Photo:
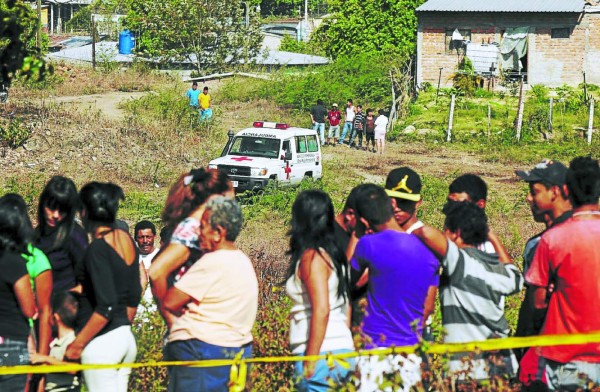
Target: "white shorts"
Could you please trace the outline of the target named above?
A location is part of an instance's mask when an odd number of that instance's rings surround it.
[[[340,125],[335,125],[337,126],[330,126],[329,129],[328,134],[328,138],[334,138],[332,137],[339,138],[340,136]]]
[[[384,376],[399,372],[404,384],[401,390],[407,392],[421,381],[421,367],[422,359],[415,354],[409,354],[405,356],[401,355],[390,355],[383,357],[375,356],[363,357],[359,357],[358,361],[358,365],[360,372],[360,386],[359,391],[364,392],[381,391],[392,391],[392,386],[382,389],[378,386],[384,382]]]

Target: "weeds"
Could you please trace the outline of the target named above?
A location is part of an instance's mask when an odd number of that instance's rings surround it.
[[[30,127],[22,123],[22,121],[16,118],[6,122],[0,120],[0,145],[3,144],[13,149],[21,146],[26,143],[30,136],[32,131]]]

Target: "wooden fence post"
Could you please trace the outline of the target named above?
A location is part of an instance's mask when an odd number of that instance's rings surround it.
[[[454,93],[451,97],[450,111],[448,123],[447,138],[447,142],[451,142],[451,136],[453,124],[453,119],[455,104],[455,97]]]
[[[521,133],[523,118],[524,105],[523,92],[523,79],[521,76],[520,86],[519,101],[517,117],[516,132],[517,141],[520,141]]]
[[[490,137],[491,133],[491,106],[488,102],[487,108],[487,112],[488,128],[488,138]]]
[[[552,132],[553,130],[553,98],[550,98],[549,101],[549,121],[548,128],[549,132]]]
[[[588,125],[587,140],[588,144],[591,144],[592,140],[593,125],[594,117],[594,99],[592,98],[590,99],[589,118]]]
[[[92,32],[92,66],[94,70],[96,67],[96,30],[95,19],[94,15],[91,16]]]

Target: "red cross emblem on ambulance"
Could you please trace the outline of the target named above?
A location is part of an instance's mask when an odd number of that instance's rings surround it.
[[[230,158],[233,160],[238,162],[251,161],[252,161],[252,159],[248,157],[238,157],[234,158]]]

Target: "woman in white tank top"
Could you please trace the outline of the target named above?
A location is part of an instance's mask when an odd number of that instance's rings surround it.
[[[290,340],[292,352],[298,355],[314,355],[318,354],[350,352],[355,349],[349,325],[348,266],[344,251],[337,246],[334,237],[334,213],[332,203],[328,195],[321,191],[311,190],[299,194],[293,206],[290,236],[290,249],[291,263],[286,288],[288,294],[293,303],[291,311]],[[326,391],[332,389],[328,380],[333,380],[338,386],[346,383],[355,365],[355,360],[348,360],[351,366],[348,370],[337,364],[332,370],[328,367],[325,360],[314,362],[297,362],[295,367],[296,385],[299,391]]]

